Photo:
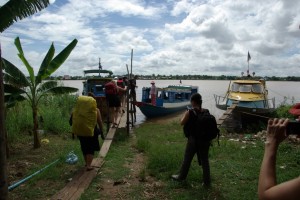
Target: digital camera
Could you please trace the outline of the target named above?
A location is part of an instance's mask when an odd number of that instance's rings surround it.
[[[300,122],[295,120],[291,121],[290,120],[286,128],[286,134],[289,135],[300,135]]]

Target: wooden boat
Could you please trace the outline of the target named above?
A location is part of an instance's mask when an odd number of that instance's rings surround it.
[[[232,103],[236,101],[238,102],[235,111],[238,111],[248,113],[266,114],[272,112],[275,108],[275,98],[268,99],[268,89],[267,91],[265,80],[259,79],[261,80],[256,80],[250,77],[238,80],[234,80],[229,83],[228,89],[224,97],[216,95],[214,95],[216,107],[220,109],[225,110],[232,105]]]
[[[196,86],[184,85],[171,85],[165,88],[157,88],[156,102],[155,106],[151,104],[150,91],[151,87],[143,87],[142,90],[142,101],[140,102],[136,102],[136,104],[144,115],[148,118],[158,117],[167,115],[172,114],[185,109],[190,105],[190,99],[191,95],[198,92],[198,87]]]
[[[97,69],[94,69],[90,70],[84,70],[84,75],[85,79],[83,82],[83,88],[82,95],[88,95],[89,92],[93,93],[95,97],[97,102],[97,106],[100,110],[103,117],[108,115],[107,114],[108,110],[107,105],[104,88],[105,84],[112,80],[111,76],[113,75],[112,71],[108,70]],[[107,74],[106,76],[100,75],[102,74]]]

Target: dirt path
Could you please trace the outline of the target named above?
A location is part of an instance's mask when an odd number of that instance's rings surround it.
[[[100,193],[100,199],[114,199],[118,200],[131,199],[166,199],[163,195],[159,193],[161,187],[163,187],[163,183],[155,180],[155,178],[147,175],[145,170],[146,164],[146,158],[144,153],[140,152],[135,148],[136,140],[137,140],[133,132],[128,141],[128,146],[134,155],[134,157],[125,163],[122,167],[129,169],[129,173],[120,180],[113,180],[108,177],[102,176],[101,179],[98,190]],[[109,170],[108,168],[104,170]]]

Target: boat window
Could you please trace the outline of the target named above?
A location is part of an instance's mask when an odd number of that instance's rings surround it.
[[[104,88],[102,85],[97,85],[96,87],[95,85],[95,90],[97,90],[93,92],[102,92]]]
[[[231,87],[231,91],[236,92],[240,91],[239,90],[240,85],[236,83],[233,83]]]
[[[164,99],[168,99],[168,93],[167,92],[163,92],[163,97]]]
[[[251,92],[252,86],[253,85],[246,85],[242,84],[244,85],[240,85],[239,90],[239,92]]]
[[[176,93],[175,95],[175,99],[182,99],[182,93]]]
[[[158,98],[162,98],[163,96],[161,95],[163,95],[162,91],[158,91],[157,96]]]
[[[261,85],[259,84],[254,84],[252,87],[252,91],[255,93],[262,93],[263,91],[263,89]]]

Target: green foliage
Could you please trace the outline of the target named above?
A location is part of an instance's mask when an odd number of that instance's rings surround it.
[[[70,114],[75,103],[76,96],[72,95],[63,95],[59,96],[47,96],[46,98],[42,99],[40,109],[38,113],[39,117],[42,117],[44,122],[40,123],[39,129],[43,129],[45,133],[52,133],[62,135],[70,132],[71,131],[69,123]],[[20,102],[15,105],[17,106],[7,109],[6,124],[8,135],[9,143],[13,145],[18,142],[22,141],[25,136],[23,135],[29,135],[29,133],[32,133],[32,110],[30,106],[25,102]]]
[[[14,107],[7,109],[6,120],[5,122],[8,135],[8,140],[9,144],[13,145],[15,143],[22,141],[24,137],[24,135],[29,135],[32,129],[32,112],[30,106],[26,103],[22,102],[18,102]]]
[[[44,122],[40,124],[40,128],[43,129],[47,132],[58,134],[64,133],[71,132],[71,129],[69,123],[69,119],[76,100],[76,96],[72,95],[61,95],[59,96],[48,96],[42,99],[40,108],[39,113],[39,115],[43,117]]]
[[[14,22],[30,16],[41,10],[45,8],[50,4],[50,0],[33,0],[27,1],[29,0],[8,0],[4,5],[0,5],[0,20],[1,18],[0,25],[0,32],[2,32],[7,28],[11,26]]]
[[[289,110],[292,106],[293,105],[283,105],[279,106],[272,114],[272,117],[281,118],[287,118],[292,119],[295,117],[288,112]]]
[[[60,67],[64,62],[70,54],[77,44],[77,40],[75,39],[66,47],[54,58],[55,49],[52,43],[40,67],[38,74],[35,76],[33,68],[28,62],[25,56],[19,37],[15,38],[15,45],[18,51],[18,55],[21,60],[26,67],[29,74],[29,80],[24,73],[11,63],[5,59],[0,60],[4,66],[5,72],[4,74],[5,88],[6,93],[5,98],[7,107],[15,105],[16,101],[27,100],[32,108],[33,118],[33,126],[34,144],[34,148],[40,148],[40,142],[39,137],[37,132],[38,126],[38,122],[37,117],[38,107],[41,99],[47,95],[52,94],[60,94],[71,93],[79,90],[76,88],[61,86],[55,81],[42,82],[42,80],[46,79]]]

